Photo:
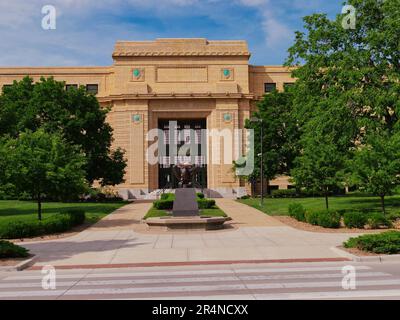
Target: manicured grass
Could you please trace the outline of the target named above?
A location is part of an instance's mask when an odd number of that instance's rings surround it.
[[[317,210],[325,210],[325,198],[294,198],[290,199],[282,198],[268,198],[264,199],[264,204],[262,209],[260,205],[260,199],[250,198],[252,199],[242,199],[237,201],[249,205],[270,215],[288,215],[288,206],[292,203],[300,203],[308,210],[312,211]],[[378,197],[350,196],[329,197],[329,205],[331,210],[339,210],[344,209],[348,210],[355,209],[369,209],[375,211],[381,211],[380,200]],[[400,195],[385,197],[386,209],[388,213],[400,211]]]
[[[43,212],[43,218],[47,217],[54,214],[65,212],[72,210],[84,210],[86,213],[86,222],[93,223],[99,220],[108,214],[125,205],[127,202],[107,203],[69,203],[49,202],[42,204]],[[26,201],[8,201],[0,201],[0,225],[6,223],[13,221],[25,221],[33,219],[33,220],[37,219],[37,206],[36,202]]]
[[[227,217],[227,216],[222,210],[217,207],[215,207],[211,209],[201,209],[200,211],[200,215],[202,216],[221,217]],[[170,216],[172,214],[170,214],[165,210],[159,210],[153,207],[147,212],[147,213],[144,218],[145,219],[151,218],[162,217]]]

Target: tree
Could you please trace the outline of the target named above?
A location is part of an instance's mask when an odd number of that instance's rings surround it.
[[[295,182],[298,187],[304,187],[310,190],[320,191],[324,194],[325,198],[326,209],[329,209],[329,204],[328,199],[329,193],[341,185],[344,180],[343,175],[343,171],[345,164],[345,159],[342,154],[338,151],[336,144],[325,136],[309,136],[303,140],[304,148],[300,156],[295,160],[295,168],[290,172]]]
[[[356,14],[356,29],[346,29],[341,25],[346,15],[338,15],[335,20],[329,20],[325,14],[316,14],[304,18],[306,32],[297,32],[295,44],[289,49],[289,56],[286,65],[299,66],[292,74],[299,79],[295,96],[298,117],[305,123],[318,116],[319,121],[314,121],[313,128],[326,134],[333,135],[340,149],[347,150],[357,142],[363,142],[365,130],[373,132],[377,128],[392,130],[398,121],[398,112],[400,104],[400,53],[398,49],[400,21],[399,0],[348,0],[347,4],[354,6]]]
[[[78,147],[72,146],[63,139],[61,135],[56,133],[52,134],[46,133],[42,128],[35,132],[27,131],[22,133],[16,138],[3,140],[3,148],[6,153],[5,157],[7,162],[5,169],[7,173],[8,178],[16,187],[19,192],[28,192],[37,200],[38,206],[38,217],[40,221],[42,217],[42,203],[43,197],[66,197],[77,196],[86,189],[85,170],[84,170],[86,163],[85,156],[80,152]]]
[[[297,32],[295,43],[290,49],[286,65],[294,67],[293,76],[298,79],[293,91],[293,116],[297,119],[302,135],[302,142],[306,141],[314,135],[326,140],[331,144],[337,158],[331,159],[332,163],[352,163],[351,158],[356,155],[365,159],[377,132],[386,132],[388,139],[399,131],[400,89],[400,51],[398,51],[400,22],[399,0],[350,0],[346,2],[355,8],[356,25],[354,29],[344,28],[342,23],[346,15],[340,14],[334,20],[330,20],[326,14],[315,14],[304,18],[306,32]],[[302,169],[307,163],[307,158],[313,158],[311,154],[297,162]],[[354,149],[368,145],[364,153],[353,153]],[[309,153],[311,145],[302,145],[305,154]],[[383,180],[393,181],[394,177],[387,177]],[[372,168],[373,163],[366,166]]]
[[[400,182],[400,134],[390,135],[387,133],[378,134],[369,136],[366,146],[362,146],[355,151],[355,156],[352,162],[352,177],[355,184],[364,188],[368,191],[380,197],[382,211],[385,215],[385,196],[390,194],[393,190]]]
[[[114,185],[122,183],[125,172],[126,162],[124,158],[124,152],[118,148],[112,151],[111,146],[113,140],[111,127],[106,121],[109,108],[101,108],[95,96],[86,93],[84,86],[76,89],[65,90],[65,83],[56,81],[52,78],[46,79],[42,78],[39,82],[34,84],[31,78],[27,77],[5,89],[3,95],[0,96],[0,136],[9,136],[16,138],[26,130],[36,131],[42,128],[46,133],[60,133],[69,144],[77,146],[85,155],[87,160],[85,168],[87,182],[92,183],[96,180],[102,185]]]
[[[264,178],[267,179],[267,184],[278,175],[288,174],[290,170],[293,166],[293,162],[298,153],[298,147],[299,131],[296,121],[292,116],[292,95],[289,91],[281,92],[275,91],[265,95],[262,101],[257,104],[258,111],[252,115],[262,120],[263,130],[263,152]],[[261,130],[261,122],[254,123],[248,120],[246,123],[246,128],[255,130],[255,150],[254,154],[257,155],[261,152],[260,140]],[[256,181],[260,176],[260,157],[255,157],[255,168],[253,174],[249,178],[250,181]]]

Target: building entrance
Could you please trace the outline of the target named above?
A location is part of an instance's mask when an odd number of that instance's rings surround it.
[[[158,121],[158,127],[163,133],[159,140],[159,189],[170,188],[177,188],[179,182],[174,172],[173,167],[180,164],[190,164],[196,167],[195,173],[193,178],[195,186],[199,188],[207,188],[207,149],[205,136],[206,123],[206,119],[193,119],[165,120],[163,119]]]

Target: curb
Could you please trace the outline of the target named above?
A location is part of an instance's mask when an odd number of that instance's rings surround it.
[[[338,254],[343,257],[349,258],[355,262],[377,262],[381,263],[388,262],[400,262],[400,254],[392,255],[367,256],[358,256],[350,253],[337,247],[332,247],[331,250],[332,250]]]
[[[19,264],[12,266],[6,266],[0,267],[0,271],[10,272],[15,271],[21,271],[29,267],[30,267],[36,262],[37,258],[36,256],[30,258],[20,262]]]
[[[57,269],[98,269],[121,268],[144,267],[167,267],[190,266],[213,265],[221,265],[244,264],[256,264],[285,263],[302,263],[325,262],[340,262],[351,261],[351,259],[338,257],[339,258],[320,258],[298,259],[287,259],[265,260],[237,260],[215,261],[196,261],[174,262],[163,262],[135,263],[113,264],[99,264],[77,265],[59,265],[53,266]],[[29,270],[41,270],[43,266],[39,265],[36,265],[29,268]]]

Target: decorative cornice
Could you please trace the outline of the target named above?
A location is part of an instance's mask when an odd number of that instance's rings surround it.
[[[149,93],[145,94],[137,93],[129,94],[111,95],[102,97],[98,97],[99,102],[103,102],[104,103],[119,100],[135,100],[139,99],[143,100],[166,99],[191,99],[195,98],[200,99],[245,99],[254,100],[254,94],[230,93],[229,92],[223,93],[209,93],[211,92],[203,93],[178,93],[172,92],[170,93]]]
[[[249,57],[250,55],[246,41],[212,41],[202,38],[184,39],[178,38],[176,39],[157,39],[153,41],[118,41],[115,46],[113,57],[148,57],[167,56],[171,57],[190,56],[204,57],[209,56],[240,56]]]
[[[205,52],[207,51],[199,52],[201,51],[195,52],[168,52],[142,51],[143,52],[135,51],[137,52],[117,50],[113,52],[113,57],[142,57],[153,56],[151,57],[158,56],[204,56],[202,57],[209,56],[243,56],[250,57],[251,53],[247,51],[239,52],[232,52],[234,51],[228,52],[229,51],[223,52]]]

